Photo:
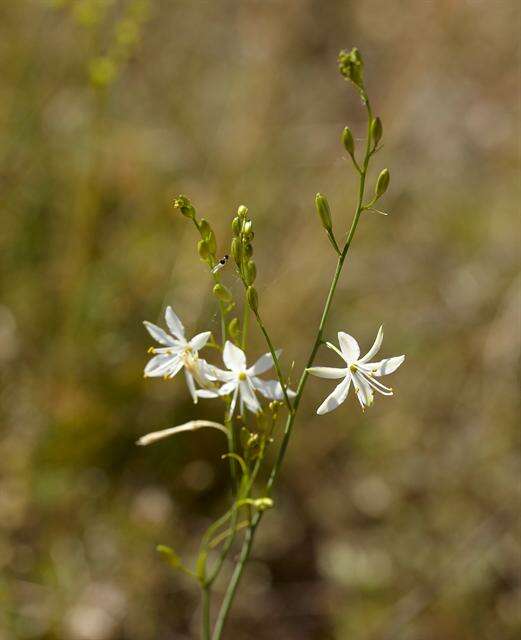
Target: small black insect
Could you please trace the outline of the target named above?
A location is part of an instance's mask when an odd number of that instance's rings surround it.
[[[229,254],[225,254],[217,263],[212,269],[212,273],[215,273],[222,269],[226,264],[229,258]]]

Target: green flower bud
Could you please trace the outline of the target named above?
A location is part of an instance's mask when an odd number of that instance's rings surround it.
[[[256,499],[253,503],[256,509],[260,510],[258,511],[263,511],[269,509],[273,507],[274,503],[272,499],[267,497],[263,497],[265,498],[260,498]]]
[[[233,297],[231,292],[228,288],[218,282],[213,288],[213,292],[216,297],[220,300],[227,303],[231,302]]]
[[[330,208],[326,197],[319,193],[317,193],[315,200],[315,205],[323,226],[327,231],[332,231],[332,224]]]
[[[199,240],[198,245],[198,253],[201,259],[204,260],[208,260],[210,256],[210,252],[209,250],[208,243],[204,240]]]
[[[240,218],[244,218],[246,217],[248,213],[248,209],[246,206],[242,205],[240,205],[238,209],[238,215]]]
[[[238,318],[234,317],[230,322],[228,326],[228,331],[233,340],[236,341],[239,339],[240,335],[240,329],[239,322]]]
[[[249,286],[247,289],[246,294],[247,300],[248,302],[250,307],[254,313],[257,313],[258,307],[258,295],[256,290],[253,286]]]
[[[212,255],[215,255],[217,247],[216,246],[216,238],[214,233],[212,229],[209,235],[206,239],[206,240],[208,244],[209,250]]]
[[[240,266],[242,259],[242,244],[239,238],[236,237],[232,239],[231,248],[231,253],[237,266]]]
[[[244,245],[243,244],[243,248],[244,254],[246,258],[250,258],[253,254],[253,245],[249,243],[248,243]]]
[[[242,230],[246,237],[251,231],[252,229],[252,221],[250,220],[248,220],[244,222]]]
[[[183,195],[178,195],[174,200],[174,208],[178,208],[181,214],[189,218],[194,219],[196,213],[195,209],[188,198]]]
[[[370,130],[371,139],[373,143],[373,147],[377,146],[381,138],[383,133],[383,129],[381,121],[379,117],[373,119],[371,126],[371,132]]]
[[[362,92],[364,91],[363,74],[363,62],[360,53],[356,47],[349,52],[347,50],[343,50],[339,53],[338,60],[340,73],[344,76],[345,79],[353,82]]]
[[[235,217],[232,222],[232,232],[234,236],[239,236],[241,232],[241,225],[242,227],[241,220],[237,217]]]
[[[346,126],[343,131],[342,136],[342,141],[345,148],[348,153],[352,156],[354,155],[354,141],[352,133],[350,129]]]
[[[208,240],[212,232],[211,226],[210,225],[206,219],[202,218],[199,223],[198,228],[201,235],[203,239]]]
[[[383,169],[378,178],[375,190],[376,197],[379,198],[385,193],[389,185],[390,177],[389,171],[386,167],[385,169]]]
[[[253,260],[249,260],[245,265],[244,270],[244,278],[247,285],[252,285],[255,280],[257,271],[255,263]]]

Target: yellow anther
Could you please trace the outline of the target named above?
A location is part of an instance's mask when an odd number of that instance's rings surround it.
[[[355,364],[351,364],[349,368],[352,373],[353,371],[353,373],[357,371],[357,366]]]
[[[241,372],[238,377],[240,379],[238,380],[245,381],[247,378],[246,374],[245,372]]]
[[[155,352],[155,348],[153,347],[149,347],[149,350],[148,348],[147,353],[149,353],[150,354]]]

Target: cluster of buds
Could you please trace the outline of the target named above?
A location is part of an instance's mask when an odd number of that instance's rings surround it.
[[[339,53],[338,60],[340,73],[345,79],[350,81],[357,86],[362,95],[364,95],[365,91],[363,79],[363,63],[362,58],[357,48],[355,46],[350,52],[343,50]]]
[[[253,226],[253,222],[248,216],[248,208],[241,204],[238,209],[237,215],[232,222],[232,229],[233,237],[231,245],[231,253],[245,287],[247,300],[251,309],[256,313],[258,308],[258,295],[256,290],[253,285],[257,275],[256,264],[252,258],[253,254],[253,246],[252,242],[254,237]]]

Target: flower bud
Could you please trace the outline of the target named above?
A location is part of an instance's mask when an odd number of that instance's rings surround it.
[[[183,195],[178,195],[174,200],[173,204],[175,209],[176,208],[180,210],[181,214],[189,218],[194,219],[195,217],[195,209],[188,198]]]
[[[378,178],[375,190],[376,197],[379,198],[385,193],[389,185],[390,177],[389,171],[386,167],[385,169],[383,169]]]
[[[246,294],[247,300],[248,302],[250,307],[254,313],[257,313],[258,307],[258,295],[256,290],[253,286],[249,286],[247,289]]]
[[[238,340],[238,339],[240,335],[240,329],[239,322],[238,318],[234,317],[230,322],[228,326],[228,331],[233,340]]]
[[[349,52],[347,50],[343,50],[339,53],[338,60],[340,73],[344,76],[344,78],[351,81],[362,91],[364,90],[363,77],[363,62],[360,53],[356,47]]]
[[[232,238],[231,249],[231,253],[237,266],[240,266],[242,259],[242,245],[241,241],[238,237]]]
[[[248,220],[244,222],[242,230],[246,237],[251,231],[252,229],[252,220]]]
[[[245,264],[244,271],[244,278],[247,285],[252,285],[255,280],[257,271],[256,270],[256,266],[254,260],[250,260]]]
[[[202,238],[206,240],[209,236],[211,234],[212,230],[210,225],[206,219],[203,218],[199,221],[198,228]]]
[[[215,233],[211,229],[209,235],[206,239],[210,253],[213,255],[215,255],[217,247],[216,246],[216,240]]]
[[[354,141],[352,133],[350,129],[346,126],[343,131],[342,136],[342,141],[345,148],[348,153],[352,156],[354,155]]]
[[[372,120],[371,127],[371,132],[370,130],[371,139],[373,143],[373,147],[377,146],[381,138],[383,133],[383,129],[381,121],[379,117]]]
[[[205,240],[200,240],[198,243],[198,253],[201,259],[206,260],[208,260],[210,255],[208,244]]]
[[[241,221],[239,217],[235,217],[232,222],[232,232],[235,237],[240,235],[241,229]]]
[[[244,254],[246,258],[250,258],[253,254],[253,245],[249,243],[248,243],[243,246],[243,248]]]
[[[320,218],[323,226],[327,231],[331,231],[332,227],[332,223],[330,209],[328,202],[325,196],[319,193],[317,193],[315,200],[316,208]]]
[[[231,302],[233,297],[231,292],[228,288],[218,282],[213,288],[213,293],[220,301],[228,303]]]
[[[263,510],[269,509],[273,507],[274,503],[272,499],[267,497],[263,497],[265,498],[261,498],[255,499],[253,503],[256,509],[260,511],[265,511]]]
[[[240,205],[238,209],[238,214],[239,218],[243,218],[243,219],[247,216],[248,212],[248,208],[246,206],[242,205]]]

